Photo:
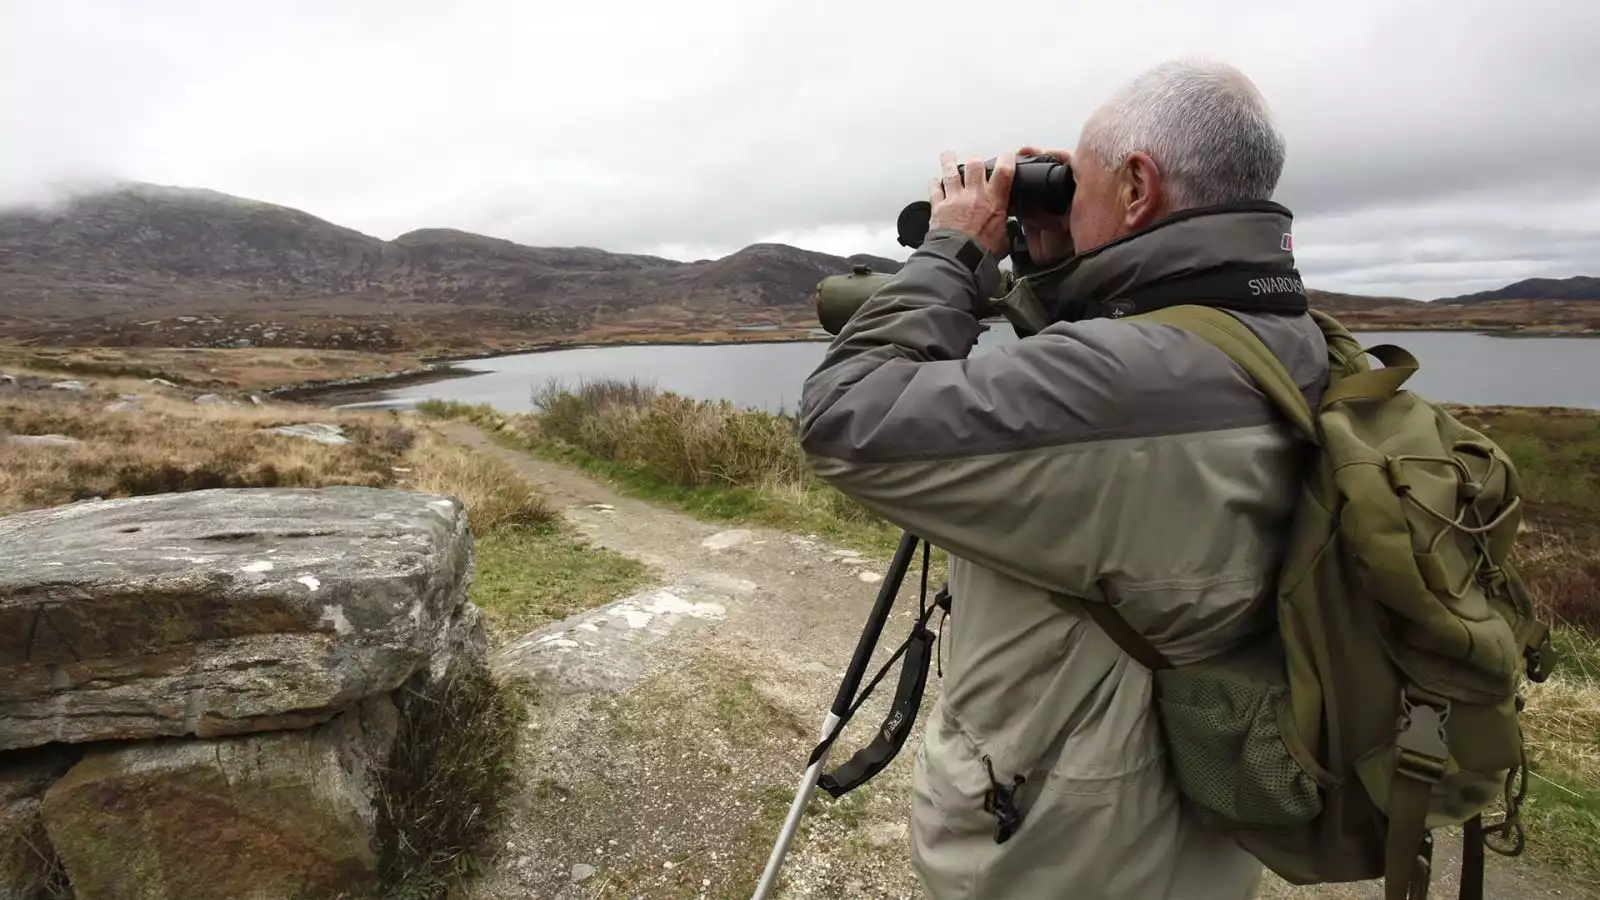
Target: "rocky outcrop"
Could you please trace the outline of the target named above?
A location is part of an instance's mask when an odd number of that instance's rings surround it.
[[[33,898],[56,865],[64,871],[78,898],[329,897],[372,876],[377,864],[375,793],[408,696],[427,692],[465,667],[486,665],[482,613],[465,599],[474,565],[464,507],[445,496],[353,487],[323,489],[221,490],[88,502],[0,518],[0,899]]]
[[[0,519],[0,750],[48,743],[190,735],[206,737],[317,724],[364,697],[394,689],[430,660],[451,628],[471,628],[461,592],[472,554],[465,516],[456,500],[361,488],[323,490],[209,491],[87,503]]]
[[[43,801],[43,823],[78,896],[138,900],[230,900],[243,897],[330,897],[360,880],[377,866],[372,837],[377,818],[373,798],[377,773],[396,734],[396,709],[388,697],[380,694],[328,724],[314,729],[172,744],[141,742],[94,750],[49,789]]]

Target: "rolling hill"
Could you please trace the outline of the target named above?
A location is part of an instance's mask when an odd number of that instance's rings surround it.
[[[1433,302],[1449,305],[1463,305],[1496,301],[1545,300],[1576,302],[1600,302],[1600,277],[1576,276],[1562,279],[1536,278],[1522,280],[1498,289],[1437,300]]]
[[[294,209],[205,190],[131,184],[50,207],[0,210],[0,331],[51,343],[70,338],[91,343],[216,345],[219,333],[239,336],[242,323],[253,322],[251,345],[319,344],[385,349],[402,342],[400,330],[469,332],[497,329],[527,334],[573,333],[612,320],[657,317],[731,323],[790,317],[810,309],[812,291],[819,279],[864,261],[880,271],[897,271],[898,261],[864,255],[840,257],[779,244],[754,244],[721,259],[688,262],[581,247],[537,247],[450,229],[418,229],[386,242]]]

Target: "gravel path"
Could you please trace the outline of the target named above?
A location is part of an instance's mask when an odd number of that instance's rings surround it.
[[[470,426],[452,423],[444,429],[454,439],[504,459],[537,486],[594,543],[632,556],[653,567],[658,584],[642,593],[511,642],[495,651],[498,668],[532,682],[539,696],[524,741],[514,824],[486,872],[464,896],[472,900],[629,898],[749,898],[758,878],[889,560],[864,558],[808,537],[760,529],[728,529],[621,495],[581,473],[495,445]],[[837,801],[818,793],[786,858],[779,898],[921,898],[907,861],[905,817],[912,759],[921,735],[920,721],[904,751],[868,785]],[[1503,863],[1491,854],[1487,896],[1539,900],[1600,896],[1515,860]],[[1383,896],[1377,884],[1295,889],[1269,876],[1259,895],[1264,900],[1364,900]],[[831,761],[835,766],[869,740],[893,690],[892,674],[848,728]],[[903,640],[916,613],[917,574],[913,567],[879,647],[874,668]],[[1435,899],[1455,897],[1460,842],[1443,836],[1436,851]],[[930,678],[923,717],[939,688]]]

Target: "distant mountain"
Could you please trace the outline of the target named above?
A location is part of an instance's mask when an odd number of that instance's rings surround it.
[[[1523,280],[1498,289],[1443,299],[1434,302],[1450,305],[1459,305],[1501,300],[1600,301],[1600,278],[1588,276],[1577,276],[1562,279],[1536,278]]]
[[[53,207],[0,209],[0,322],[62,330],[75,320],[95,320],[107,332],[178,315],[255,318],[311,315],[349,319],[436,318],[537,332],[570,333],[622,315],[654,310],[669,318],[690,314],[712,321],[801,313],[811,308],[811,293],[820,279],[865,261],[877,271],[897,271],[900,262],[861,255],[845,258],[779,244],[754,244],[721,259],[691,263],[584,247],[536,247],[451,229],[421,229],[386,242],[295,209],[201,189],[132,184],[99,193],[80,195]]]
[[[588,247],[537,247],[455,229],[421,228],[387,242],[295,209],[203,189],[128,184],[43,207],[0,209],[0,336],[44,343],[185,346],[292,346],[390,350],[405,347],[490,348],[567,337],[601,326],[643,336],[669,331],[706,333],[749,326],[791,327],[811,321],[814,288],[821,279],[863,263],[880,272],[898,272],[900,261],[863,254],[841,257],[774,243],[755,243],[723,258],[688,262]],[[1600,300],[1600,278],[1531,279],[1494,291],[1435,302],[1307,290],[1312,306],[1358,320],[1388,323],[1461,320],[1443,306],[1499,299]]]

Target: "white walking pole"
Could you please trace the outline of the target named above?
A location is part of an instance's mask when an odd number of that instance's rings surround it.
[[[789,811],[752,900],[765,900],[775,884],[785,856],[818,779],[831,751],[831,746],[804,773]],[[827,740],[838,726],[841,718],[830,710],[825,721],[821,740]]]

